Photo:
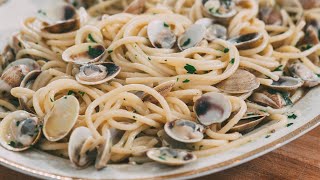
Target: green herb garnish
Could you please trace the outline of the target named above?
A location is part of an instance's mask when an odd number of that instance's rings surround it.
[[[179,78],[176,78],[177,83],[179,80]]]
[[[16,121],[16,126],[19,126],[20,122],[21,121]]]
[[[169,26],[165,21],[163,25],[165,26],[163,27],[169,27]]]
[[[296,119],[297,117],[297,115],[293,113],[293,114],[286,116],[290,119]]]
[[[114,50],[108,50],[108,52],[110,55],[113,51]]]
[[[288,127],[294,124],[295,123],[288,123],[286,126]]]
[[[103,49],[99,48],[98,49],[99,45],[98,47],[94,48],[93,49],[90,45],[88,48],[88,54],[91,58],[95,58],[99,56],[103,53]]]
[[[274,71],[282,71],[282,69],[283,65],[279,65],[278,67],[273,70]]]
[[[231,64],[234,64],[235,58],[232,58],[230,61]]]
[[[313,47],[311,44],[307,44],[306,46],[302,46],[301,49],[303,51],[305,51]]]
[[[16,143],[13,141],[11,141],[7,144],[12,147],[16,147]]]
[[[158,156],[159,159],[165,160],[165,157],[161,156]]]
[[[76,7],[77,5],[78,7],[78,3],[75,1],[71,4]]]
[[[229,51],[228,47],[227,49],[226,47],[223,51],[224,53],[228,53]]]
[[[51,102],[55,102],[54,101],[51,97],[50,100]]]
[[[187,83],[191,81],[189,79],[185,79],[183,82],[183,83]]]
[[[149,57],[148,56],[148,60],[151,61],[151,58]]]
[[[266,136],[264,137],[267,138],[268,138],[272,135],[268,135]]]
[[[193,66],[189,64],[186,64],[184,67],[184,69],[188,70],[187,71],[187,73],[192,74],[194,74],[196,72],[196,68]]]
[[[182,45],[182,46],[186,46],[190,44],[191,40],[189,37]]]
[[[88,33],[88,37],[91,42],[95,42],[96,44],[96,42],[90,33],[89,35]]]
[[[291,100],[289,96],[289,93],[287,92],[280,92],[281,95],[286,103],[286,105],[292,105],[293,103]]]
[[[75,92],[71,90],[69,90],[67,94],[67,95],[71,95],[76,93]]]
[[[82,96],[86,95],[85,94],[85,92],[79,91],[78,93]]]

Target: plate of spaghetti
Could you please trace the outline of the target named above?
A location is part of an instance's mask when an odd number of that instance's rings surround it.
[[[150,179],[191,178],[220,171],[253,159],[283,145],[307,132],[319,124],[320,89],[316,86],[320,85],[320,1],[293,0],[94,0],[42,1],[38,0],[9,0],[0,5],[1,25],[0,88],[0,164],[37,177],[59,179]]]

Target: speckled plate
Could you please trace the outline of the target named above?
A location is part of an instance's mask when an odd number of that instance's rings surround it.
[[[149,163],[141,165],[111,165],[102,170],[98,171],[91,167],[83,170],[77,170],[72,167],[69,161],[37,150],[32,150],[20,153],[8,151],[0,146],[0,164],[1,164],[17,171],[41,178],[64,179],[143,179],[151,178],[156,179],[179,179],[192,178],[220,171],[243,163],[258,157],[279,147],[295,139],[309,131],[320,124],[320,87],[312,90],[290,110],[298,110],[302,113],[296,120],[289,120],[293,125],[281,129],[272,134],[269,138],[262,137],[254,141],[228,151],[205,158],[201,158],[194,163],[181,167],[174,168],[161,165],[154,163]],[[0,45],[3,45],[7,36],[15,30],[17,30],[22,20],[37,11],[43,4],[48,2],[48,0],[9,0],[8,2],[0,6]]]

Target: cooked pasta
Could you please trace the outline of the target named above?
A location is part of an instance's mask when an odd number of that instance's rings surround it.
[[[320,30],[319,19],[320,5],[319,1],[251,0],[114,0],[80,1],[58,2],[48,9],[40,9],[34,17],[28,17],[23,21],[20,31],[14,34],[1,56],[1,72],[0,89],[2,93],[0,101],[1,111],[0,136],[1,144],[9,150],[20,151],[33,147],[67,158],[77,167],[85,167],[95,162],[95,167],[99,169],[110,163],[141,163],[153,160],[170,165],[181,165],[202,157],[225,151],[263,136],[289,124],[287,118],[297,118],[297,113],[289,112],[290,107],[306,93],[308,89],[319,84],[319,34]]]

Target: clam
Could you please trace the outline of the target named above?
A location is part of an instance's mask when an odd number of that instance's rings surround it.
[[[287,76],[281,76],[278,81],[273,81],[272,84],[266,86],[270,87],[270,88],[282,91],[287,91],[294,90],[302,86],[303,85],[303,81],[297,78],[295,78]]]
[[[73,6],[77,8],[84,7],[86,9],[87,9],[92,6],[98,3],[100,1],[98,0],[67,0],[67,2],[68,2],[73,5]]]
[[[263,21],[265,24],[270,25],[281,25],[282,23],[282,17],[281,13],[279,9],[274,7],[263,7],[259,9],[259,13],[258,15],[259,19]]]
[[[93,137],[91,131],[86,127],[77,127],[72,133],[69,140],[68,149],[68,153],[70,161],[78,168],[82,168],[86,167],[92,163],[93,163],[96,157],[97,152],[96,148],[95,148],[91,150],[90,147],[91,143],[89,141],[93,139]]]
[[[187,144],[176,140],[170,137],[165,131],[166,130],[159,130],[157,133],[157,135],[159,138],[162,144],[162,146],[166,147],[182,149],[187,149]]]
[[[23,79],[30,71],[30,69],[25,65],[18,65],[7,68],[0,77],[0,91],[4,91],[8,92],[14,87],[18,87]]]
[[[295,77],[302,79],[304,82],[304,86],[309,87],[313,87],[319,84],[320,82],[320,78],[307,67],[302,63],[295,63],[290,65],[289,65],[288,69],[293,75]]]
[[[23,79],[20,85],[20,87],[22,87],[26,88],[31,89],[34,82],[36,78],[40,75],[41,71],[42,70],[34,70],[30,72],[23,78]],[[24,97],[20,98],[19,99],[19,103],[22,108],[22,109],[26,110],[26,111],[31,113],[35,113],[34,109],[29,107],[27,104],[27,101],[28,99]]]
[[[80,106],[78,101],[76,97],[70,95],[68,96],[64,96],[57,100],[52,103],[54,103],[52,108],[49,113],[48,112],[44,118],[43,133],[47,140],[52,141],[56,141],[60,140],[66,136],[67,136],[70,131],[71,131],[77,120],[79,113]]]
[[[206,12],[214,18],[218,19],[227,20],[233,17],[237,12],[235,4],[236,3],[232,0],[202,0],[203,7]]]
[[[229,132],[246,132],[251,130],[263,121],[269,114],[252,108],[248,108],[246,113],[238,123],[229,130]]]
[[[25,111],[20,110],[11,113],[4,118],[0,123],[0,142],[3,147],[9,150],[16,151],[21,151],[25,150],[29,148],[36,143],[39,139],[41,134],[40,121],[38,117]]]
[[[6,45],[3,49],[0,55],[0,59],[2,63],[2,65],[6,65],[6,64],[11,62],[15,60],[15,53],[13,49],[14,48],[12,48],[8,45]],[[3,68],[1,67],[0,67],[1,69]]]
[[[227,39],[227,31],[226,27],[223,26],[219,24],[215,24],[214,21],[214,20],[207,18],[203,18],[196,21],[195,24],[199,24],[204,26],[206,29],[205,36],[203,37],[209,41],[212,41],[216,39]]]
[[[156,91],[164,97],[166,97],[170,91],[171,91],[174,86],[176,82],[176,80],[171,80],[160,84],[153,88],[156,90]],[[158,101],[152,96],[148,94],[143,93],[142,98],[143,101],[148,101],[153,103],[157,103]]]
[[[103,56],[104,55],[106,50],[105,50],[104,46],[101,45],[96,43],[84,43],[76,45],[75,45],[65,50],[62,54],[62,59],[67,62],[72,62],[76,64],[84,64],[96,62],[100,60]]]
[[[286,102],[282,96],[280,92],[264,91],[260,92],[257,92],[252,95],[251,100],[257,103],[265,106],[269,106],[276,109],[279,109],[285,106],[286,104]]]
[[[129,5],[124,11],[126,13],[136,14],[140,14],[144,11],[145,7],[146,0],[133,0]]]
[[[320,1],[316,0],[299,0],[300,3],[304,9],[309,9],[316,8],[320,7]]]
[[[156,148],[148,150],[147,155],[149,158],[157,162],[168,165],[172,166],[176,166],[183,165],[194,161],[198,158],[191,152],[189,152],[185,150],[177,149],[173,149],[165,147],[161,147],[163,148]]]
[[[111,62],[102,62],[104,63],[89,64],[83,65],[80,67],[80,71],[77,75],[76,73],[76,79],[79,83],[89,85],[95,85],[104,83],[112,79],[119,74],[120,70],[120,67],[115,64]]]
[[[212,124],[215,123],[220,123],[226,120],[231,114],[232,108],[231,103],[227,97],[220,93],[211,92],[209,93],[204,94],[198,99],[197,99],[195,103],[193,108],[197,118],[200,123],[207,126]]]
[[[186,31],[179,37],[177,42],[179,49],[183,51],[184,50],[195,46],[199,44],[203,39],[206,33],[206,28],[202,25],[196,24],[194,24],[187,28]]]
[[[103,137],[104,139],[103,144],[100,145],[97,149],[97,155],[95,163],[95,167],[96,169],[100,169],[105,168],[111,156],[112,139],[112,135],[109,129],[105,129],[104,131],[103,129]]]
[[[173,139],[180,142],[189,143],[193,143],[198,142],[202,140],[204,136],[203,133],[204,128],[203,126],[192,121],[180,119],[178,119],[173,121],[165,123],[164,129],[167,135],[171,137]]]
[[[173,47],[176,41],[176,37],[174,33],[170,30],[170,26],[165,22],[160,20],[154,20],[149,23],[147,27],[147,31],[148,37],[152,45],[157,48],[164,48],[169,49]]]
[[[236,70],[234,74],[233,74],[227,79],[221,82],[216,85],[217,88],[224,92],[233,94],[246,93],[250,92],[256,89],[260,86],[260,83],[258,79],[251,73],[245,70],[239,69],[237,70]]]
[[[240,35],[232,38],[228,40],[228,41],[232,43],[240,50],[253,48],[257,46],[263,41],[263,37],[262,33],[256,32],[257,33],[252,33]]]
[[[58,2],[53,5],[53,6],[49,7],[46,9],[42,9],[38,10],[37,17],[39,20],[43,22],[43,26],[42,31],[47,31],[51,33],[63,33],[70,32],[70,31],[78,29],[80,26],[80,21],[77,13],[75,8],[71,5],[67,3],[63,2]]]
[[[28,58],[21,58],[23,59],[19,59],[14,61],[9,64],[8,65],[4,70],[4,71],[10,68],[11,67],[19,65],[24,65],[28,67],[29,71],[38,70],[40,70],[40,66],[35,60]]]

